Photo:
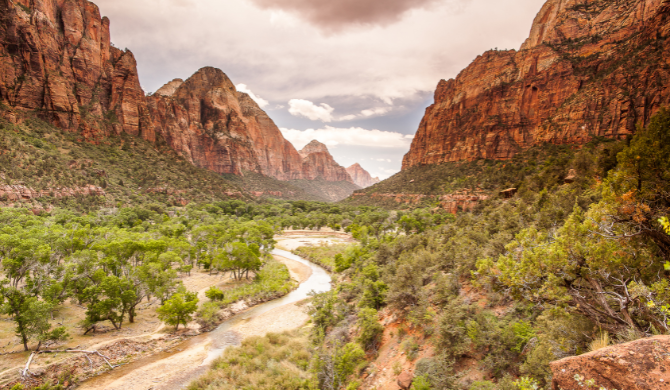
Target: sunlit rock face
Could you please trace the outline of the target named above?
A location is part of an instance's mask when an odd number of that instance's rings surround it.
[[[147,123],[144,93],[140,86],[135,59],[131,51],[121,51],[110,44],[109,19],[100,17],[98,6],[85,0],[0,0],[0,102],[18,110],[38,110],[43,117],[64,130],[79,131],[85,138],[90,139],[123,132],[140,136],[143,123]]]
[[[169,84],[159,90],[165,91],[146,98],[151,120],[150,132],[150,140],[156,142],[160,136],[170,147],[196,165],[220,173],[241,174],[245,171],[253,171],[282,180],[299,179],[303,178],[302,167],[302,158],[291,144],[282,135],[278,128],[262,109],[246,94],[236,91],[235,87],[228,77],[219,69],[207,67],[200,70],[183,83],[172,81],[172,85],[180,84],[170,95],[172,88]]]
[[[597,137],[621,138],[633,133],[639,124],[644,125],[656,111],[670,102],[670,91],[666,87],[670,78],[668,63],[670,55],[667,39],[670,26],[667,16],[670,6],[666,0],[594,1],[572,0],[548,0],[536,17],[529,37],[519,51],[489,51],[478,57],[454,79],[439,82],[435,95],[435,103],[428,108],[408,153],[403,160],[403,170],[418,165],[478,159],[509,159],[522,150],[542,143],[565,144],[584,144]]]
[[[203,68],[187,80],[174,79],[151,96],[146,96],[140,85],[135,58],[129,50],[123,51],[112,46],[110,39],[110,20],[100,17],[98,6],[85,0],[0,0],[0,103],[15,111],[36,111],[42,118],[67,131],[77,132],[90,142],[99,142],[109,135],[126,133],[141,137],[152,142],[165,142],[179,154],[196,165],[220,173],[242,174],[246,169],[282,180],[299,179],[313,176],[314,168],[307,167],[310,173],[306,175],[303,159],[264,111],[246,94],[238,92],[223,71],[213,68]]]
[[[347,168],[347,171],[353,180],[356,185],[362,188],[366,188],[371,186],[379,182],[379,178],[374,178],[364,169],[360,166],[361,165],[357,163]]]
[[[344,181],[354,183],[354,181],[345,168],[341,166],[335,161],[325,145],[315,140],[313,140],[299,152],[303,159],[303,177],[309,180],[313,180],[320,177],[324,180],[333,182]]]

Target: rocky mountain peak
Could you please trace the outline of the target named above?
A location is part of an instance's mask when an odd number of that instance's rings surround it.
[[[408,153],[403,160],[403,170],[416,166],[482,159],[508,160],[521,151],[543,143],[580,145],[590,142],[594,137],[623,138],[635,132],[637,124],[645,126],[653,114],[670,103],[670,91],[665,87],[670,81],[666,63],[668,54],[666,39],[670,34],[670,23],[666,17],[670,6],[666,0],[647,0],[582,2],[575,0],[548,0],[535,19],[528,38],[520,50],[491,50],[479,56],[455,78],[438,83],[434,103],[427,110]]]
[[[379,182],[379,178],[372,178],[370,174],[358,163],[356,163],[351,166],[347,168],[347,171],[352,178],[355,184],[362,188],[369,187]]]
[[[220,90],[227,94],[236,95],[237,92],[235,86],[225,73],[220,69],[212,67],[202,67],[176,90],[175,95],[179,98],[186,98],[194,94],[203,98],[211,91],[216,90]]]
[[[302,157],[304,158],[313,153],[326,153],[330,155],[329,151],[326,145],[316,140],[313,140],[308,144],[299,152]]]
[[[185,81],[179,78],[176,78],[163,86],[155,92],[155,95],[158,95],[166,97],[170,97],[174,95],[177,90],[184,82]]]

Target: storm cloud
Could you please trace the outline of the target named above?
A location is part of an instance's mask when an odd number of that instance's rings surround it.
[[[320,29],[331,32],[338,31],[353,25],[387,25],[399,21],[406,12],[412,9],[428,7],[442,0],[252,0],[252,2],[263,8],[277,9],[293,13],[304,19]]]

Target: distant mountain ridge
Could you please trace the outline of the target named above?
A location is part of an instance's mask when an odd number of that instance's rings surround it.
[[[314,139],[302,149],[299,153],[303,158],[303,178],[310,180],[314,180],[318,178],[328,181],[345,181],[354,184],[354,181],[345,168],[339,165],[334,159],[328,150],[326,145]]]
[[[653,114],[670,103],[670,69],[667,64],[670,54],[670,2],[666,0],[603,0],[595,1],[573,0],[548,0],[535,19],[529,37],[519,51],[489,51],[478,57],[454,79],[440,81],[435,94],[435,103],[428,108],[409,151],[403,161],[403,171],[417,166],[482,159],[507,160],[521,151],[543,143],[562,144],[585,144],[596,137],[623,138],[634,132],[638,124],[646,125]]]
[[[347,171],[352,178],[355,184],[362,188],[366,188],[380,182],[379,178],[373,178],[359,163],[355,163],[355,164],[347,168]]]
[[[37,112],[39,116],[65,131],[76,132],[89,142],[98,143],[110,136],[125,133],[140,137],[152,143],[163,143],[194,165],[221,174],[242,175],[246,172],[253,172],[284,181],[301,180],[345,181],[354,184],[346,170],[335,163],[329,153],[315,155],[305,161],[292,144],[285,139],[272,119],[246,94],[237,91],[233,83],[221,70],[210,67],[202,68],[187,80],[175,79],[151,95],[146,97],[140,85],[136,61],[131,51],[118,49],[111,44],[109,18],[101,18],[97,5],[85,0],[0,0],[0,104],[5,106],[4,115],[13,121],[16,113],[24,111]]]

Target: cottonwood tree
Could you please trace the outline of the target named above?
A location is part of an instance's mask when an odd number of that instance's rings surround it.
[[[181,323],[186,326],[192,320],[192,315],[197,309],[198,299],[196,294],[181,290],[181,292],[175,294],[162,305],[157,311],[159,319],[169,325],[174,325],[176,331]]]
[[[5,285],[0,287],[0,296],[2,299],[0,307],[0,313],[10,315],[16,326],[15,330],[17,335],[21,340],[25,351],[29,350],[28,343],[32,340],[38,341],[37,349],[38,351],[42,343],[51,340],[62,340],[68,336],[63,327],[52,328],[51,324],[49,323],[50,313],[54,307],[50,303],[42,301],[20,289]]]

